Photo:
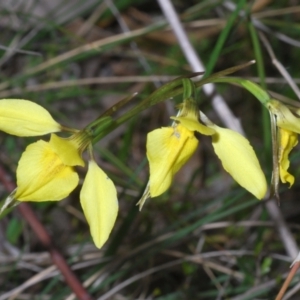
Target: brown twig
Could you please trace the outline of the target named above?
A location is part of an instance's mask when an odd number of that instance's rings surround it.
[[[51,256],[53,262],[57,267],[60,271],[64,277],[67,283],[72,290],[80,300],[92,300],[92,298],[85,289],[79,280],[70,268],[66,261],[59,251],[54,246],[50,236],[31,208],[27,203],[23,203],[18,206],[18,208],[23,217],[28,223],[39,239],[43,245],[49,252]],[[15,188],[15,184],[9,179],[4,169],[0,166],[0,180],[8,192],[12,192]]]
[[[283,297],[287,289],[296,273],[300,267],[300,261],[296,261],[293,265],[288,275],[279,292],[275,300],[281,300]]]

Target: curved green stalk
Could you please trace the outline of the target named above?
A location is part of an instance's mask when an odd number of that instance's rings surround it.
[[[243,87],[249,91],[251,93],[266,107],[268,103],[272,98],[266,90],[261,87],[257,84],[249,80],[244,79],[236,77],[222,77],[220,78],[216,78],[211,80],[211,82],[218,83],[230,83],[238,85]]]
[[[126,103],[133,98],[133,96],[129,96],[130,99],[126,98],[122,100],[120,105],[117,104],[111,108],[90,124],[85,128],[88,130],[92,128],[91,132],[92,136],[92,142],[93,144],[97,142],[113,130],[130,119],[137,115],[144,110],[165,100],[173,97],[183,93],[185,89],[185,94],[192,93],[193,88],[190,83],[187,83],[186,79],[197,76],[203,73],[195,73],[184,77],[180,77],[164,85],[155,91],[139,103],[129,111],[118,118],[114,120],[110,115],[117,111],[119,107],[123,106]],[[193,83],[194,87],[200,87],[207,83],[214,82],[220,77],[225,78],[224,76],[228,75],[239,70],[248,66],[254,63],[254,60],[244,64],[229,68],[220,72],[215,73],[210,76],[206,78]]]

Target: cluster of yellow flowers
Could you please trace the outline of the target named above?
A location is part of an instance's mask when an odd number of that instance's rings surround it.
[[[238,133],[232,130],[220,127],[214,124],[201,112],[201,119],[206,125],[199,123],[199,111],[195,103],[192,99],[187,99],[181,104],[178,116],[170,118],[174,120],[173,126],[154,130],[148,134],[147,141],[147,155],[150,167],[150,179],[145,191],[139,203],[141,209],[147,198],[159,196],[168,189],[171,184],[173,177],[192,155],[195,151],[198,144],[198,140],[194,134],[195,132],[212,137],[212,144],[215,152],[221,161],[225,170],[243,187],[249,191],[259,199],[263,198],[267,190],[266,180],[254,151],[247,139]]]
[[[75,188],[79,182],[79,177],[74,168],[76,166],[84,166],[85,164],[81,156],[83,151],[88,149],[90,156],[88,164],[88,171],[80,193],[80,201],[85,215],[89,224],[92,236],[96,246],[99,248],[105,243],[114,225],[118,211],[118,203],[116,189],[113,183],[98,165],[93,158],[92,151],[91,139],[88,132],[84,130],[80,131],[66,128],[57,123],[45,109],[37,104],[27,100],[7,99],[0,101],[0,130],[10,134],[23,137],[28,136],[38,136],[51,133],[51,137],[49,142],[41,140],[29,145],[23,153],[19,162],[16,174],[17,180],[17,187],[10,198],[19,201],[56,201],[61,200],[68,196]],[[59,137],[53,133],[61,131],[68,131],[73,133],[70,137],[66,138]]]
[[[91,234],[96,246],[100,249],[107,240],[115,223],[118,211],[118,203],[116,189],[113,183],[94,160],[92,150],[92,137],[88,129],[78,130],[64,127],[57,123],[46,110],[37,104],[27,100],[9,99],[0,100],[0,130],[10,134],[23,137],[28,136],[38,136],[52,133],[49,142],[41,140],[29,145],[21,156],[16,173],[17,181],[17,188],[9,197],[10,201],[58,201],[68,196],[78,184],[80,178],[73,167],[85,165],[82,156],[83,151],[87,150],[89,154],[88,170],[80,194],[80,201],[91,230]],[[147,155],[150,167],[150,176],[148,184],[142,197],[138,203],[141,210],[147,198],[159,196],[169,188],[175,175],[194,153],[198,144],[198,140],[195,136],[195,132],[211,137],[214,150],[221,161],[224,168],[239,184],[259,199],[265,197],[267,190],[267,185],[265,177],[255,153],[248,140],[237,132],[213,124],[203,113],[199,111],[194,100],[189,97],[180,105],[178,115],[174,117],[172,126],[160,128],[149,133],[147,139]],[[276,100],[270,100],[267,105],[273,120],[276,124],[275,132],[278,143],[275,153],[275,160],[279,167],[277,172],[273,172],[273,181],[276,194],[279,178],[283,183],[288,182],[291,186],[294,182],[294,177],[288,173],[289,163],[288,156],[293,147],[297,144],[297,136],[300,132],[300,121],[297,110],[293,110]],[[53,133],[63,131],[73,133],[69,138],[62,138]]]

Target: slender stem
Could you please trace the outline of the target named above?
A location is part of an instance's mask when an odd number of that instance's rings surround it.
[[[273,168],[271,184],[271,188],[270,197],[274,196],[271,194],[275,193],[274,194],[278,202],[279,205],[280,201],[278,190],[279,184],[279,175],[278,154],[278,140],[277,136],[278,132],[276,122],[276,117],[270,112],[271,129],[272,145],[272,156]]]
[[[49,252],[51,256],[53,262],[61,272],[70,288],[76,295],[78,299],[83,300],[92,300],[92,298],[84,288],[79,280],[70,268],[66,261],[59,251],[54,246],[50,236],[31,208],[27,203],[23,203],[18,206],[18,208],[23,217],[28,223],[39,239],[43,245]],[[3,168],[0,165],[0,180],[5,187],[7,191],[12,192],[15,188],[15,184],[9,180],[7,175]]]
[[[290,230],[274,198],[269,200],[264,203],[269,214],[273,220],[275,224],[281,240],[285,248],[286,252],[292,259],[298,255],[299,249],[293,235]]]
[[[171,0],[157,0],[158,4],[160,5],[161,9],[169,23],[177,39],[182,51],[188,62],[193,71],[197,72],[205,70],[204,65],[194,48],[189,39],[183,27],[176,11]],[[214,84],[210,83],[203,86],[203,91],[207,96],[212,98],[212,105],[222,121],[227,127],[239,132],[244,133],[243,129],[240,123],[239,119],[236,118],[221,95],[216,91]]]
[[[298,270],[300,266],[300,262],[298,261],[294,263],[294,264],[290,270],[289,274],[282,286],[278,294],[275,299],[276,300],[281,300],[283,297],[285,293],[293,278]]]

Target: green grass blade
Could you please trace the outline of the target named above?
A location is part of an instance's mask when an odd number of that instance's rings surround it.
[[[218,59],[219,59],[222,49],[229,34],[234,25],[235,24],[241,10],[246,5],[247,1],[245,0],[240,0],[237,5],[236,8],[229,17],[225,27],[224,28],[220,34],[208,62],[206,66],[206,70],[205,75],[206,77],[211,74],[211,73],[215,66]]]

